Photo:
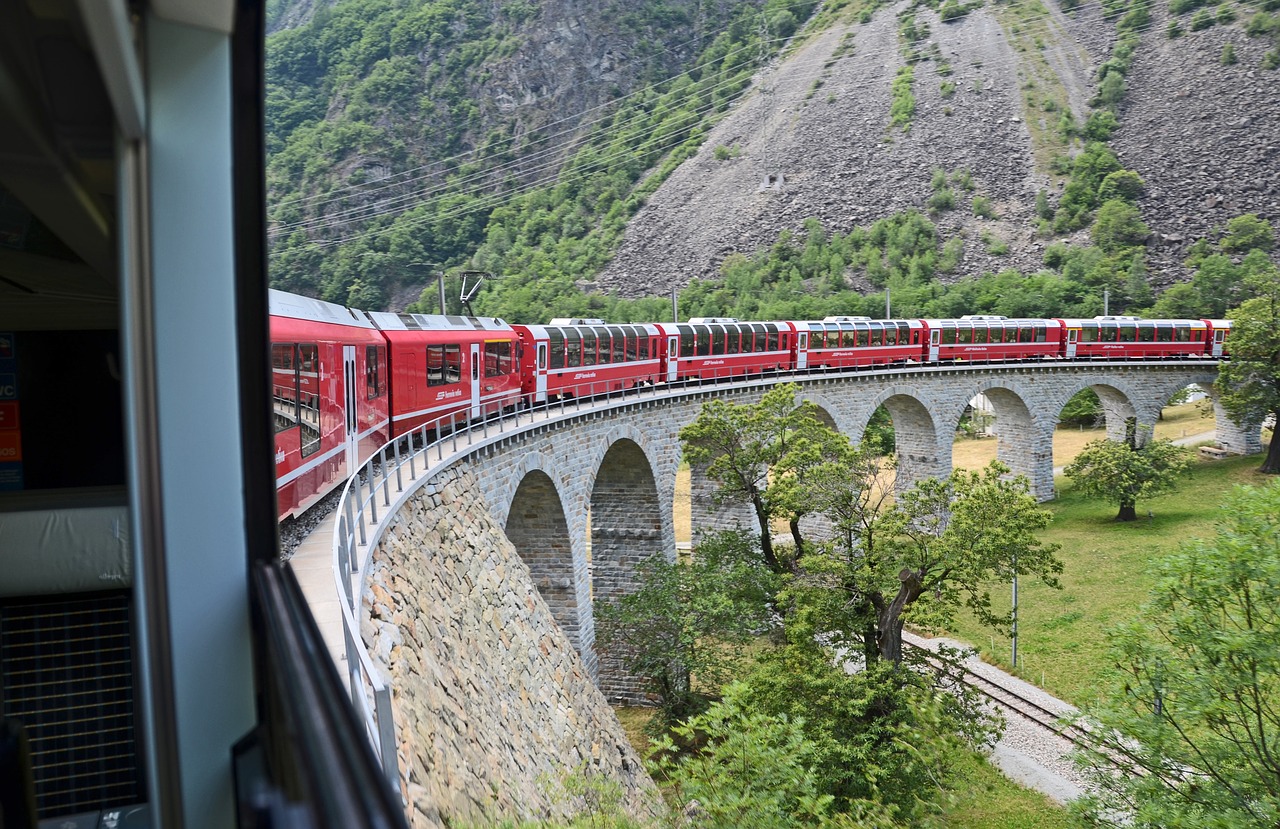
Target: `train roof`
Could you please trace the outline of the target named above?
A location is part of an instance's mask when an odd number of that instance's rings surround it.
[[[455,315],[438,315],[379,312],[370,312],[369,316],[378,329],[386,331],[493,331],[512,332],[512,327],[500,318],[488,317],[471,317]]]
[[[582,323],[578,322],[564,323],[556,321],[563,318],[556,318],[545,324],[531,325],[516,325],[512,326],[518,331],[526,330],[533,336],[538,337],[547,336],[549,331],[566,329],[575,330],[579,329],[618,328],[626,328],[639,329],[649,336],[657,335],[660,331],[654,323],[614,323],[600,322]]]
[[[1166,325],[1196,327],[1205,327],[1207,322],[1203,319],[1150,319],[1125,316],[1097,316],[1092,318],[1078,318],[1064,319],[1063,323],[1068,326],[1077,327],[1081,325],[1098,325],[1102,324],[1117,325]]]
[[[372,329],[374,326],[365,312],[348,308],[334,303],[277,290],[269,289],[269,309],[272,316]]]
[[[1002,326],[1009,325],[1020,325],[1030,323],[1034,324],[1039,323],[1048,326],[1057,327],[1062,322],[1056,318],[1016,318],[1000,317],[992,315],[969,315],[961,318],[938,318],[922,320],[925,324],[935,327],[943,327],[956,325],[971,326],[977,323],[988,325],[994,324]]]

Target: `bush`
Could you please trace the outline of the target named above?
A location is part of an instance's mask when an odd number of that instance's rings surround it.
[[[1213,15],[1207,9],[1201,9],[1193,15],[1190,25],[1191,31],[1201,31],[1212,27],[1215,22]]]
[[[991,219],[995,218],[995,213],[989,198],[981,195],[975,195],[972,201],[972,209],[975,216],[983,218]]]
[[[1110,199],[1099,208],[1091,233],[1094,243],[1105,252],[1112,253],[1124,248],[1142,244],[1150,234],[1150,230],[1142,221],[1136,207],[1121,199]]]
[[[1166,36],[1169,40],[1180,38],[1185,34],[1178,20],[1171,20],[1166,30]]]
[[[1234,65],[1238,62],[1233,45],[1230,41],[1224,44],[1220,57],[1220,65],[1227,66]]]
[[[1120,126],[1115,113],[1110,110],[1103,109],[1093,112],[1086,122],[1083,131],[1084,138],[1088,141],[1096,141],[1100,142],[1107,141],[1115,130]]]
[[[1106,201],[1113,199],[1121,199],[1132,203],[1142,196],[1145,190],[1145,184],[1136,172],[1129,170],[1120,170],[1108,174],[1103,180],[1099,188],[1098,195],[1099,200]]]
[[[948,98],[954,95],[956,88],[956,84],[951,81],[947,80],[940,83],[940,93],[943,98]]]
[[[1280,67],[1280,49],[1275,50],[1271,50],[1265,53],[1261,66],[1264,70],[1274,70]]]
[[[1216,17],[1218,24],[1223,25],[1227,25],[1233,22],[1237,19],[1236,11],[1227,3],[1223,3],[1217,8]]]

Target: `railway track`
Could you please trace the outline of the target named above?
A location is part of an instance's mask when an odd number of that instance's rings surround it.
[[[944,661],[927,648],[904,641],[904,647],[924,655],[924,661],[935,669],[944,670],[951,676],[959,674],[958,679],[969,687],[974,689],[1005,711],[1011,712],[1023,721],[1029,722],[1081,748],[1086,746],[1085,736],[1081,729],[1061,721],[1068,712],[1055,711],[1017,691],[973,671],[962,665]]]

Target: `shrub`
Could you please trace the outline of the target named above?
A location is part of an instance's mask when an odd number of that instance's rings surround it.
[[[956,88],[956,84],[953,82],[948,80],[946,81],[942,81],[940,85],[940,93],[943,98],[949,98],[954,95]]]
[[[1237,17],[1235,10],[1228,3],[1224,3],[1218,6],[1216,14],[1217,22],[1221,25],[1227,25],[1235,21]]]
[[[1238,62],[1233,45],[1230,41],[1224,44],[1220,57],[1220,65],[1227,66],[1234,65]]]
[[[1105,109],[1096,111],[1091,114],[1084,127],[1083,134],[1087,141],[1106,141],[1119,126],[1118,120],[1114,112]]]
[[[1261,64],[1262,68],[1268,70],[1274,70],[1280,67],[1280,49],[1268,51],[1265,55]]]
[[[975,195],[972,201],[972,207],[974,215],[983,218],[992,219],[996,217],[990,199],[981,195]]]
[[[1166,37],[1171,40],[1179,38],[1183,36],[1184,32],[1178,20],[1170,20],[1170,21],[1166,30]]]
[[[938,212],[954,209],[955,205],[955,193],[948,187],[943,187],[942,189],[935,191],[929,200],[928,205],[931,210]]]
[[[1053,208],[1049,201],[1047,191],[1043,189],[1037,191],[1035,199],[1035,210],[1036,214],[1040,219],[1045,220],[1051,219],[1053,215]]]
[[[1215,21],[1213,15],[1205,9],[1201,9],[1193,15],[1190,25],[1191,31],[1199,31],[1207,29],[1213,26]]]
[[[951,181],[954,186],[966,191],[972,191],[975,186],[973,182],[971,174],[968,170],[961,170],[952,174]]]
[[[1129,170],[1119,170],[1106,175],[1099,188],[1098,195],[1099,200],[1104,202],[1113,199],[1120,199],[1131,202],[1135,201],[1142,196],[1145,190],[1145,184],[1136,172]]]
[[[1094,243],[1105,252],[1115,252],[1123,248],[1142,244],[1150,234],[1150,230],[1142,221],[1136,207],[1121,199],[1110,199],[1099,208],[1091,233]]]

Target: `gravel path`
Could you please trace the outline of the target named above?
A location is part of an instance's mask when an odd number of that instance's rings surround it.
[[[1065,804],[1090,791],[1087,784],[1070,759],[1071,745],[1068,741],[1036,725],[1012,716],[1006,716],[1007,725],[1001,738],[990,754],[991,762],[1013,781],[1042,793],[1059,804]],[[977,675],[995,682],[1063,716],[1075,713],[1075,708],[1031,684],[981,660],[975,655],[966,660],[964,666]],[[904,633],[906,641],[923,648],[936,651],[942,645],[957,648],[969,648],[965,643],[943,638],[926,638]]]

